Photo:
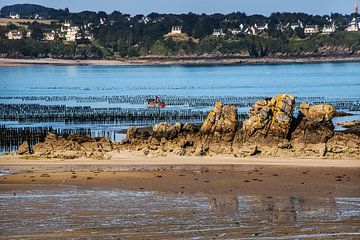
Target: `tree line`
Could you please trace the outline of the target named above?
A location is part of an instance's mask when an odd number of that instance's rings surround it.
[[[37,18],[58,20],[50,25],[42,24],[37,22],[25,23],[26,28],[32,31],[31,38],[14,41],[7,40],[5,35],[8,31],[20,27],[11,24],[0,27],[0,52],[3,56],[36,57],[84,58],[125,57],[134,57],[150,55],[175,56],[182,55],[223,54],[235,54],[259,57],[274,55],[300,55],[304,53],[318,53],[319,49],[329,46],[347,48],[354,52],[358,51],[360,38],[359,33],[348,33],[343,31],[354,15],[352,14],[346,15],[335,13],[323,16],[300,13],[274,13],[269,16],[257,15],[247,15],[241,12],[236,12],[228,14],[168,14],[152,13],[148,15],[139,15],[133,16],[116,11],[109,14],[102,11],[97,12],[87,11],[72,13],[67,9],[54,9],[32,4],[18,4],[7,6],[1,9],[1,16],[6,17],[12,12],[20,13],[21,18]],[[93,34],[95,40],[91,42],[78,40],[73,43],[65,43],[60,40],[48,42],[41,41],[46,31],[58,31],[63,21],[69,21],[78,26],[85,27]],[[335,22],[338,31],[330,35],[320,35],[306,36],[301,28],[293,30],[289,27],[279,30],[279,24],[284,25],[299,21],[306,25],[316,25],[323,26]],[[268,24],[268,29],[256,35],[250,35],[243,33],[233,35],[229,33],[227,29],[238,29],[241,25],[248,27],[255,25],[261,25]],[[173,26],[182,26],[183,38],[166,37]],[[223,29],[227,34],[222,37],[213,37],[212,33],[214,29]]]

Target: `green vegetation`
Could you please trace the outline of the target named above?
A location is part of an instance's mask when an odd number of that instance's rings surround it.
[[[75,58],[80,59],[100,59],[108,56],[110,54],[101,47],[97,46],[95,43],[87,44],[65,43],[61,41],[53,41],[49,42],[39,41],[32,39],[23,39],[21,40],[0,40],[0,50],[2,55],[6,55],[7,57],[18,58],[28,57],[31,58],[40,58],[49,57],[71,59]]]
[[[134,57],[150,55],[161,56],[172,56],[214,54],[235,54],[245,56],[259,57],[279,55],[290,56],[298,56],[312,54],[349,54],[360,50],[360,32],[347,32],[343,31],[354,15],[331,14],[323,16],[311,15],[300,13],[274,13],[270,16],[254,15],[248,16],[243,13],[200,15],[191,13],[177,15],[152,13],[147,16],[141,15],[132,16],[115,11],[111,13],[86,11],[78,13],[70,13],[68,9],[60,10],[30,4],[18,4],[1,8],[0,17],[5,17],[12,12],[19,13],[22,18],[32,19],[38,15],[43,19],[54,19],[59,21],[51,24],[42,24],[35,21],[26,23],[22,26],[10,24],[0,27],[0,55],[4,57],[44,57],[94,59],[118,57]],[[81,28],[80,35],[89,32],[94,36],[94,40],[90,41],[84,37],[74,42],[64,42],[57,36],[54,41],[43,41],[46,32],[59,32],[61,25],[66,20]],[[329,23],[330,18],[336,23],[337,31],[329,35],[316,34],[311,36],[305,36],[303,28],[292,29],[287,24],[300,21],[305,25],[315,24],[321,27]],[[241,25],[246,28],[256,25],[263,25],[268,23],[268,28],[254,35],[250,35],[243,32],[235,35],[230,33],[230,29],[238,29]],[[31,37],[18,40],[6,40],[6,33],[14,29],[18,29],[22,31],[31,31]],[[167,36],[172,26],[182,26],[182,36]],[[217,28],[222,28],[227,35],[220,37],[212,36],[212,31]],[[284,26],[279,30],[279,23]]]

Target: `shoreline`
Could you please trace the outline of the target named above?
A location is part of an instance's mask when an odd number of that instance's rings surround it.
[[[0,67],[25,66],[47,65],[54,66],[152,66],[157,65],[161,66],[174,65],[186,65],[190,66],[203,65],[245,65],[278,64],[309,63],[322,63],[345,62],[360,62],[360,56],[337,56],[315,57],[271,57],[255,58],[247,57],[225,56],[214,56],[212,57],[152,57],[128,58],[109,60],[101,59],[103,60],[84,60],[62,59],[45,58],[31,59],[0,58]]]
[[[179,156],[174,154],[170,154],[166,156],[146,156],[141,152],[134,152],[128,151],[122,152],[112,151],[107,154],[107,160],[99,160],[83,157],[74,159],[56,158],[44,158],[28,156],[12,155],[6,155],[0,156],[0,170],[10,166],[16,167],[19,166],[50,165],[62,167],[65,166],[116,166],[121,169],[156,169],[160,167],[164,168],[188,170],[189,169],[200,169],[204,167],[221,167],[226,166],[234,168],[245,166],[268,166],[301,167],[325,167],[348,168],[360,168],[360,160],[356,159],[342,159],[320,158],[313,157],[305,158],[283,157],[247,157],[241,158],[228,155],[200,156]]]
[[[345,196],[358,197],[360,161],[356,160],[305,159],[265,158],[255,158],[237,159],[225,156],[203,157],[178,157],[174,156],[160,157],[149,157],[131,153],[117,153],[112,160],[96,160],[84,158],[69,160],[63,159],[35,160],[20,158],[14,156],[0,157],[0,170],[7,175],[0,176],[0,192],[31,190],[34,186],[43,187],[70,185],[85,188],[103,188],[142,191],[168,192],[194,194],[200,193],[213,194],[230,194],[286,196],[290,195],[313,196],[325,197],[330,196]]]

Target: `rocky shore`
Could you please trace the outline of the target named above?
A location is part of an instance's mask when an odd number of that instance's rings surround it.
[[[324,104],[318,105],[300,104],[299,114],[294,118],[295,102],[295,97],[287,94],[280,94],[275,97],[256,102],[250,110],[248,119],[243,122],[238,122],[236,106],[224,105],[220,102],[216,103],[201,126],[188,123],[177,123],[173,125],[166,123],[160,123],[147,130],[132,127],[127,130],[126,140],[114,143],[105,138],[99,139],[86,138],[73,135],[64,137],[49,133],[44,141],[31,147],[25,142],[16,154],[31,157],[72,159],[84,157],[98,159],[110,159],[113,153],[122,151],[141,152],[145,155],[154,157],[171,155],[186,156],[212,156],[216,155],[237,157],[242,158],[251,156],[260,157],[290,157],[302,158],[307,157],[339,159],[343,158],[360,159],[360,137],[352,133],[335,132],[332,120],[336,111],[334,107]]]

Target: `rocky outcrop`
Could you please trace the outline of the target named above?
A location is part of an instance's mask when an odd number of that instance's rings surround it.
[[[296,123],[295,129],[291,135],[291,139],[293,143],[313,144],[320,143],[325,143],[333,136],[334,132],[334,126],[332,120],[336,112],[335,108],[329,105],[322,104],[318,105],[311,106],[308,104],[300,104],[300,111]]]
[[[269,144],[281,142],[288,137],[292,122],[293,122],[293,113],[295,106],[295,99],[293,96],[286,94],[281,94],[271,99],[266,99],[262,101],[256,102],[254,106],[251,107],[249,114],[249,119],[244,121],[242,129],[239,133],[238,140],[242,142],[259,142]]]
[[[332,158],[360,158],[360,137],[356,135],[352,134],[346,134],[338,132],[336,132],[333,137],[329,139],[329,140],[326,144],[326,156],[328,156]]]
[[[281,94],[273,98],[257,102],[251,107],[248,119],[244,121],[242,125],[238,122],[237,110],[236,106],[227,106],[218,102],[209,113],[201,127],[190,123],[180,124],[159,123],[150,128],[140,128],[132,127],[127,130],[127,138],[120,144],[111,143],[107,138],[95,139],[72,135],[64,137],[49,133],[44,142],[36,144],[33,148],[35,156],[54,158],[68,158],[89,157],[99,159],[108,159],[108,152],[121,150],[136,151],[142,151],[144,155],[155,156],[165,156],[169,154],[174,154],[182,156],[201,156],[217,154],[230,155],[239,157],[254,156],[289,157],[303,157],[360,158],[360,136],[334,131],[332,120],[335,114],[335,110],[333,106],[323,104],[317,105],[300,104],[299,111],[295,119],[293,115],[295,107],[295,98],[287,94]],[[24,143],[19,150],[18,154],[29,154],[28,144]]]
[[[334,128],[331,121],[335,113],[335,109],[328,105],[315,105],[301,104],[297,119],[292,116],[295,108],[295,98],[287,94],[281,94],[276,97],[255,103],[250,110],[249,117],[240,128],[237,119],[237,110],[235,106],[227,106],[220,103],[216,103],[199,130],[195,125],[186,124],[182,125],[178,123],[174,125],[163,123],[153,126],[153,131],[149,138],[139,141],[135,145],[130,145],[132,149],[144,149],[146,155],[162,156],[172,152],[179,155],[195,155],[200,156],[216,154],[231,155],[240,157],[253,156],[296,157],[320,157],[335,156],[345,156],[345,151],[353,157],[358,157],[359,150],[356,144],[360,145],[360,140],[354,136],[338,133],[334,136]],[[346,145],[347,138],[353,143],[349,149]]]
[[[104,159],[106,154],[114,149],[112,143],[106,138],[102,138],[97,140],[92,138],[84,137],[76,135],[70,135],[66,138],[49,132],[43,142],[35,144],[32,149],[32,153],[36,156],[50,158],[59,158],[72,159],[82,157],[89,157],[99,159]]]
[[[163,122],[153,126],[152,132],[152,136],[159,139],[163,138],[168,139],[173,139],[177,137],[180,133],[182,129],[182,127],[181,123],[177,123],[173,125],[169,124],[165,122]]]
[[[31,154],[32,152],[32,151],[28,142],[29,141],[24,141],[19,147],[17,152],[16,153],[20,155]]]
[[[228,142],[232,141],[235,135],[237,128],[238,123],[237,116],[238,118],[236,106],[228,106],[224,105],[220,102],[216,102],[215,106],[212,109],[209,113],[206,119],[202,125],[200,131],[203,136],[212,141],[219,142]]]

